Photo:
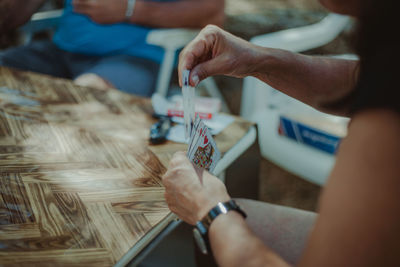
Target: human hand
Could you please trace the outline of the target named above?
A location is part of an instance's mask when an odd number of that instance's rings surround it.
[[[180,83],[182,86],[182,72],[187,69],[191,70],[190,79],[190,85],[195,86],[202,80],[210,76],[217,75],[226,75],[241,78],[254,74],[256,69],[255,64],[257,58],[258,48],[254,45],[219,28],[213,25],[209,25],[202,30],[193,41],[188,44],[180,54],[178,70]]]
[[[95,22],[102,24],[107,24],[123,22],[125,20],[125,16],[127,5],[127,0],[73,0],[72,3],[74,12],[86,15]]]
[[[166,201],[171,211],[175,213],[179,218],[192,225],[203,218],[218,202],[224,202],[229,200],[230,198],[223,183],[216,177],[206,171],[195,168],[193,164],[189,161],[184,152],[177,152],[170,161],[170,165],[168,170],[163,177],[162,181],[166,189],[165,194]]]

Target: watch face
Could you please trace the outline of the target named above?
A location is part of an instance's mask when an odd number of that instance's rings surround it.
[[[194,228],[193,231],[194,238],[196,242],[196,243],[200,250],[203,254],[207,254],[207,249],[206,244],[203,238],[198,229]]]

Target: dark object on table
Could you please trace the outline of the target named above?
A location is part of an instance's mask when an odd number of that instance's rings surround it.
[[[166,138],[171,127],[172,122],[171,121],[170,117],[165,116],[161,116],[159,121],[151,126],[150,131],[150,142],[153,144],[160,144],[166,141]]]

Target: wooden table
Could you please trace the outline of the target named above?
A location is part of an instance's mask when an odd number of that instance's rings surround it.
[[[115,90],[101,91],[77,86],[67,80],[0,67],[0,250],[0,265],[34,265],[41,266],[52,265],[111,266],[124,257],[134,257],[175,217],[169,210],[164,199],[164,189],[160,180],[167,167],[169,159],[174,152],[186,149],[186,145],[169,142],[164,145],[152,146],[148,143],[149,127],[154,121],[151,116],[153,111],[149,100],[131,96]],[[252,125],[237,118],[234,123],[215,138],[223,155],[247,134]]]

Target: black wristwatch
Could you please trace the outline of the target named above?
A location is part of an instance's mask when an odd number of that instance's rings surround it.
[[[211,209],[208,213],[202,220],[197,222],[195,227],[193,231],[194,238],[200,250],[204,254],[208,254],[208,251],[211,251],[208,235],[208,230],[212,222],[215,218],[221,214],[225,214],[232,210],[236,211],[240,214],[245,218],[247,217],[246,213],[238,206],[234,200],[230,200],[223,203],[219,202],[215,207]]]

